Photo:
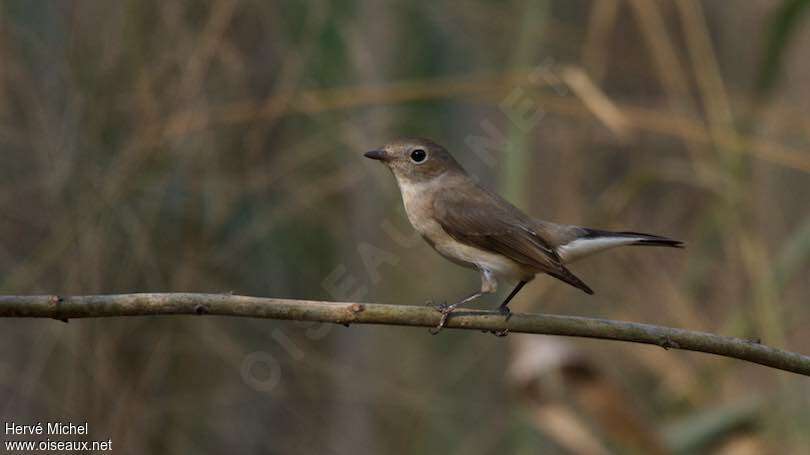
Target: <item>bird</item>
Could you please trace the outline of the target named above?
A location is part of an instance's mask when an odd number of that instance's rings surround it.
[[[566,267],[572,262],[611,248],[628,245],[683,248],[684,242],[661,236],[637,232],[617,232],[556,223],[533,218],[497,194],[485,188],[472,178],[444,147],[427,138],[405,138],[392,141],[377,149],[366,152],[363,156],[382,163],[393,173],[399,188],[408,220],[425,241],[443,257],[459,265],[478,270],[481,280],[481,288],[455,303],[436,305],[442,315],[439,324],[430,331],[435,335],[445,326],[449,316],[455,309],[484,295],[496,292],[499,280],[515,282],[515,286],[497,309],[509,318],[509,304],[525,285],[539,274],[547,274],[588,294],[594,294],[593,290]],[[507,332],[494,332],[501,337]]]

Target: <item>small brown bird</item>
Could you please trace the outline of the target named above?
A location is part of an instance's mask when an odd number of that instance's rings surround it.
[[[632,232],[613,232],[559,224],[533,219],[496,194],[478,185],[443,147],[428,139],[408,138],[392,142],[377,150],[367,152],[364,156],[384,163],[393,173],[400,189],[405,209],[410,223],[433,248],[444,257],[460,265],[479,270],[482,282],[480,290],[452,305],[438,305],[443,318],[432,333],[437,333],[445,324],[449,314],[457,307],[481,296],[496,291],[498,277],[518,283],[498,308],[503,313],[509,315],[508,304],[521,289],[539,273],[545,273],[593,295],[592,289],[567,269],[566,264],[603,250],[624,245],[683,247],[683,242],[655,235]]]

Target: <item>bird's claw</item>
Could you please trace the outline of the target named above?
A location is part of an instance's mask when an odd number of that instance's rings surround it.
[[[439,324],[435,327],[428,330],[433,335],[438,334],[445,326],[448,318],[451,312],[455,309],[456,305],[449,305],[448,306],[446,302],[438,305],[433,305],[436,309],[436,310],[442,314]]]
[[[495,330],[491,331],[492,334],[497,337],[506,337],[509,333],[509,329],[504,329],[500,330]]]
[[[503,307],[499,307],[499,313],[505,316],[505,321],[506,319],[507,323],[512,316],[512,313],[510,309],[506,306],[501,306]]]
[[[445,325],[450,312],[449,311],[447,312],[442,312],[442,316],[439,323],[436,327],[430,328],[429,331],[431,335],[435,335],[439,333],[444,327]]]
[[[436,303],[432,300],[428,300],[425,302],[425,306],[429,306],[435,308],[437,311],[442,312],[448,307],[446,301],[442,303]]]

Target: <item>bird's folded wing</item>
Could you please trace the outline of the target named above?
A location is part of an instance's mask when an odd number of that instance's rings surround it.
[[[476,187],[473,191],[458,192],[443,191],[434,198],[434,217],[447,234],[459,242],[485,250],[498,253],[539,272],[547,273],[587,292],[592,293],[591,289],[566,269],[554,248],[537,232],[537,228],[531,220],[516,208],[498,196]]]

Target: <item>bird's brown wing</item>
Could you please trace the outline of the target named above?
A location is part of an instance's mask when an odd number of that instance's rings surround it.
[[[589,287],[566,268],[554,248],[538,233],[539,227],[529,217],[500,197],[481,188],[473,186],[460,191],[442,190],[435,198],[433,204],[435,218],[448,235],[459,242],[503,255],[520,264],[555,277],[590,294],[594,293]]]

